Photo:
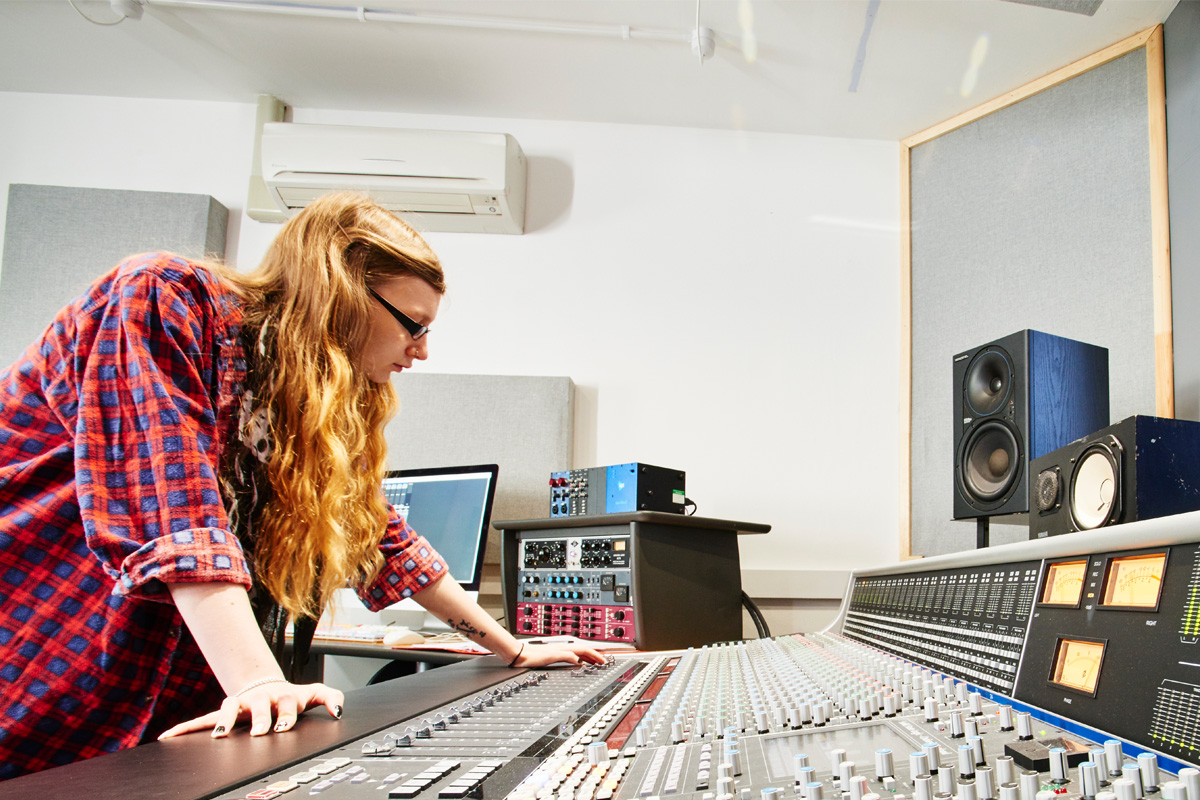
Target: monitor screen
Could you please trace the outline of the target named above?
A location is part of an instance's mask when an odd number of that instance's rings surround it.
[[[468,591],[478,592],[498,471],[497,465],[466,466],[400,470],[388,472],[383,482],[384,496],[416,532],[426,538],[443,558],[452,576]]]

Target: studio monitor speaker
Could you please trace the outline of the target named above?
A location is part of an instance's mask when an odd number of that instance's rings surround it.
[[[1034,539],[1200,509],[1200,422],[1141,416],[1133,416],[1032,461],[1030,496],[1030,539]]]
[[[1022,513],[1029,510],[1029,462],[1109,424],[1108,349],[1031,330],[1024,330],[956,355],[953,360],[954,400],[954,519],[961,519]]]

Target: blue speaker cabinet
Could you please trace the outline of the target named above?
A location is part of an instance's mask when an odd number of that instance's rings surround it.
[[[1023,513],[1029,510],[1029,462],[1109,424],[1108,349],[1032,330],[1024,330],[953,356],[954,402],[954,519],[963,519]]]

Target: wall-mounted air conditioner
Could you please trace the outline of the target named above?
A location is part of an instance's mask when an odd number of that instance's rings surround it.
[[[413,223],[419,230],[521,234],[524,229],[526,159],[516,139],[506,134],[397,129],[270,122],[263,125],[261,142],[262,174],[269,193],[279,207],[289,215],[326,193],[337,190],[358,190],[369,194],[375,201]]]

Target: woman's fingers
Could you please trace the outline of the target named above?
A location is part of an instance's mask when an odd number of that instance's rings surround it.
[[[227,697],[217,712],[211,734],[212,738],[221,738],[229,735],[241,715],[242,704],[237,697]]]
[[[344,694],[340,691],[322,684],[312,684],[303,688],[311,690],[311,696],[305,707],[309,708],[319,705],[324,705],[330,714],[330,715],[339,720],[343,714]]]
[[[299,714],[297,698],[290,694],[285,694],[277,700],[275,723],[272,731],[280,733],[290,730],[296,723]]]
[[[341,719],[344,700],[343,692],[321,684],[296,685],[280,681],[262,685],[240,695],[226,698],[219,710],[176,725],[160,735],[159,740],[208,729],[213,738],[226,738],[240,721],[250,720],[250,736],[260,736],[273,732],[280,733],[289,731],[294,728],[301,712],[322,704],[331,716]]]
[[[212,728],[216,724],[216,720],[219,712],[210,712],[210,713],[176,725],[161,734],[158,738],[160,741],[178,736],[184,734]]]

